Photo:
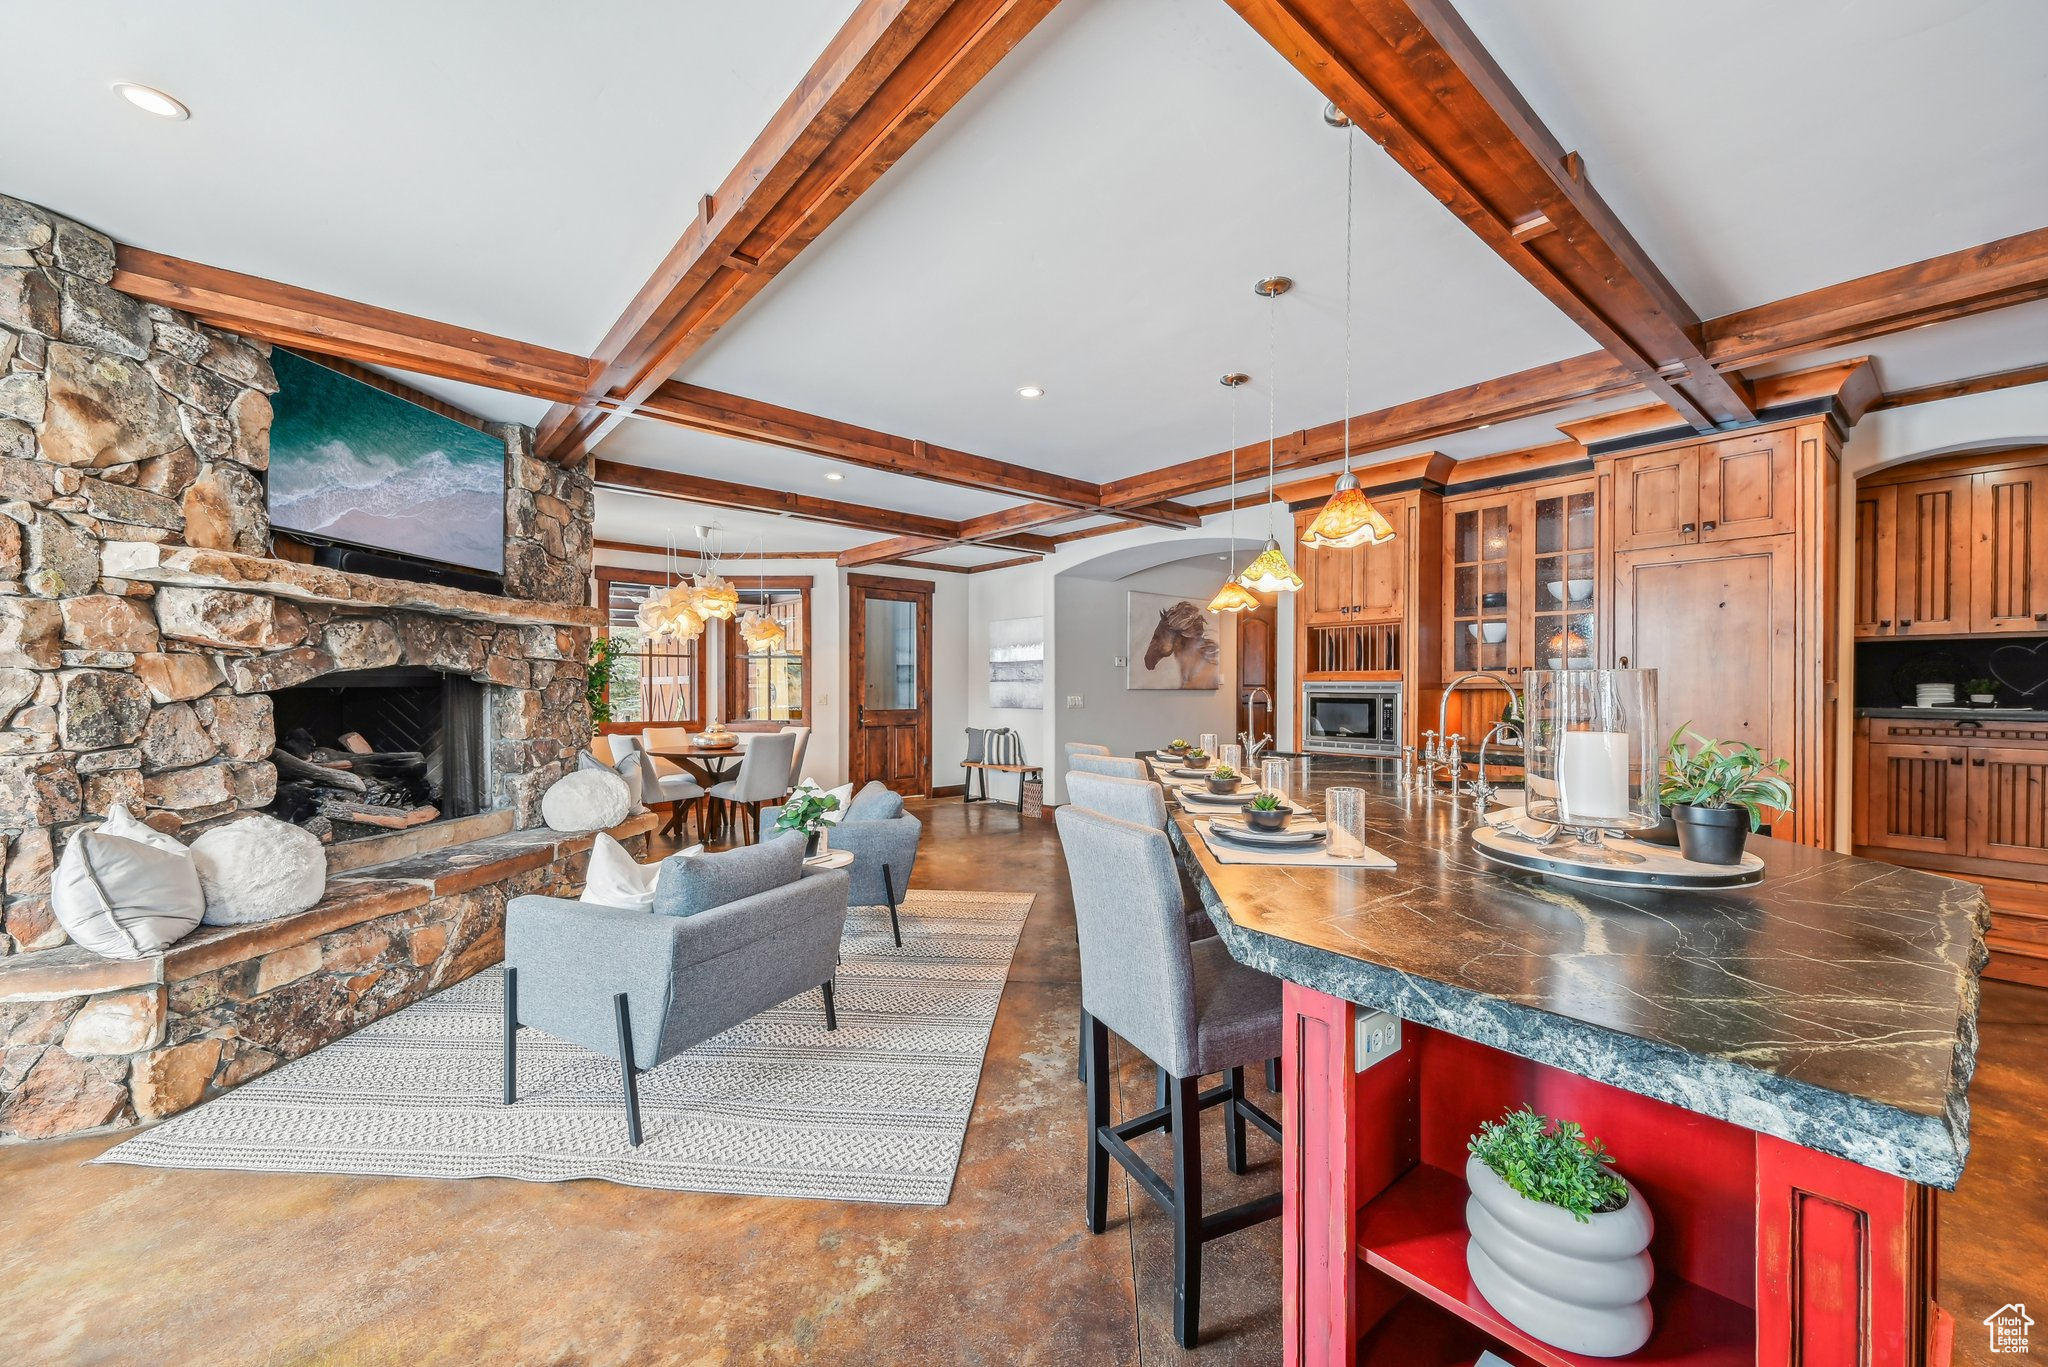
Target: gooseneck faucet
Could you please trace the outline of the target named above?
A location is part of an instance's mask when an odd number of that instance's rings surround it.
[[[1438,728],[1423,732],[1425,746],[1418,769],[1418,783],[1426,785],[1432,782],[1436,769],[1444,770],[1455,792],[1461,781],[1464,736],[1447,732],[1449,698],[1460,685],[1471,680],[1489,680],[1508,693],[1511,701],[1508,715],[1518,718],[1522,715],[1522,694],[1507,677],[1494,671],[1473,671],[1458,675],[1446,684],[1440,702]],[[1479,742],[1478,775],[1464,786],[1483,805],[1490,801],[1496,789],[1486,781],[1486,759],[1488,748],[1495,742],[1520,744],[1523,738],[1519,722],[1502,720],[1491,726]]]
[[[1238,738],[1244,748],[1244,761],[1247,767],[1257,764],[1261,752],[1275,741],[1272,735],[1256,736],[1250,728],[1239,734]],[[1255,725],[1254,718],[1257,704],[1262,700],[1270,718],[1275,708],[1270,693],[1263,686],[1255,686],[1245,691],[1244,700],[1248,725]]]

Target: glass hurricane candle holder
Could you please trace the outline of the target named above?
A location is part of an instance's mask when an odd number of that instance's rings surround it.
[[[1603,832],[1649,829],[1659,822],[1659,767],[1662,739],[1657,709],[1656,670],[1563,669],[1525,672],[1525,750],[1528,816],[1559,827],[1582,847],[1574,854],[1601,862],[1638,862],[1640,857],[1604,845]]]
[[[1293,788],[1289,781],[1289,765],[1288,760],[1268,757],[1261,762],[1260,789],[1287,802],[1292,801],[1294,795]]]
[[[1345,859],[1362,858],[1367,848],[1367,835],[1364,789],[1352,787],[1336,787],[1328,790],[1326,797],[1327,850],[1331,857]]]
[[[1236,771],[1242,772],[1244,762],[1242,746],[1234,743],[1222,744],[1217,751],[1218,762]]]
[[[1217,755],[1219,748],[1219,738],[1217,733],[1199,733],[1197,740],[1198,748],[1212,756]]]

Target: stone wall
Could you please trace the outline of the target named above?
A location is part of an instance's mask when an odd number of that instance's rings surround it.
[[[185,835],[269,802],[275,789],[269,692],[333,671],[406,662],[465,673],[491,685],[497,799],[531,826],[543,788],[572,764],[590,734],[583,692],[587,629],[498,624],[419,613],[296,603],[260,592],[143,582],[102,573],[108,543],[139,541],[267,557],[273,548],[264,491],[274,379],[267,346],[113,290],[114,246],[105,236],[40,208],[0,195],[0,837],[0,957],[63,944],[48,904],[49,876],[69,834],[124,801],[155,826]],[[588,592],[593,504],[589,465],[562,469],[533,457],[530,431],[508,428],[506,594],[518,598],[582,605]]]

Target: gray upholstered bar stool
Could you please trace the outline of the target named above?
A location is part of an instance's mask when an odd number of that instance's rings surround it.
[[[1150,776],[1146,764],[1138,759],[1083,752],[1069,755],[1069,775],[1078,773],[1095,774],[1121,778],[1149,780]]]
[[[1070,758],[1077,754],[1094,754],[1107,755],[1111,753],[1109,747],[1099,744],[1074,741],[1070,741],[1063,744],[1064,753]]]
[[[1280,1214],[1278,1192],[1211,1214],[1202,1211],[1200,1111],[1223,1104],[1227,1167],[1234,1173],[1246,1172],[1245,1128],[1248,1121],[1279,1143],[1280,1125],[1244,1097],[1243,1068],[1271,1057],[1282,1045],[1280,981],[1235,962],[1219,939],[1189,941],[1174,860],[1165,832],[1068,805],[1057,809],[1056,819],[1071,880],[1081,957],[1083,1006],[1089,1016],[1087,1225],[1092,1234],[1104,1231],[1107,1211],[1108,1160],[1113,1157],[1172,1218],[1175,1235],[1175,1335],[1185,1349],[1198,1345],[1201,1250],[1205,1243]],[[1171,1077],[1169,1105],[1116,1125],[1110,1120],[1108,1036],[1111,1029]],[[1171,1187],[1129,1147],[1129,1140],[1171,1126],[1174,1176]],[[1201,1076],[1221,1073],[1226,1081],[1206,1094],[1199,1089]]]

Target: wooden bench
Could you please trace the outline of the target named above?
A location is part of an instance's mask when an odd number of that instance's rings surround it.
[[[1023,813],[1023,795],[1026,781],[1034,779],[1042,783],[1042,766],[1030,764],[1001,764],[984,761],[962,760],[962,768],[967,771],[966,791],[963,797],[964,802],[990,801],[986,783],[986,774],[991,771],[1016,774],[1020,776],[1016,807],[1019,814]],[[977,773],[980,777],[981,794],[977,797],[973,789]]]

